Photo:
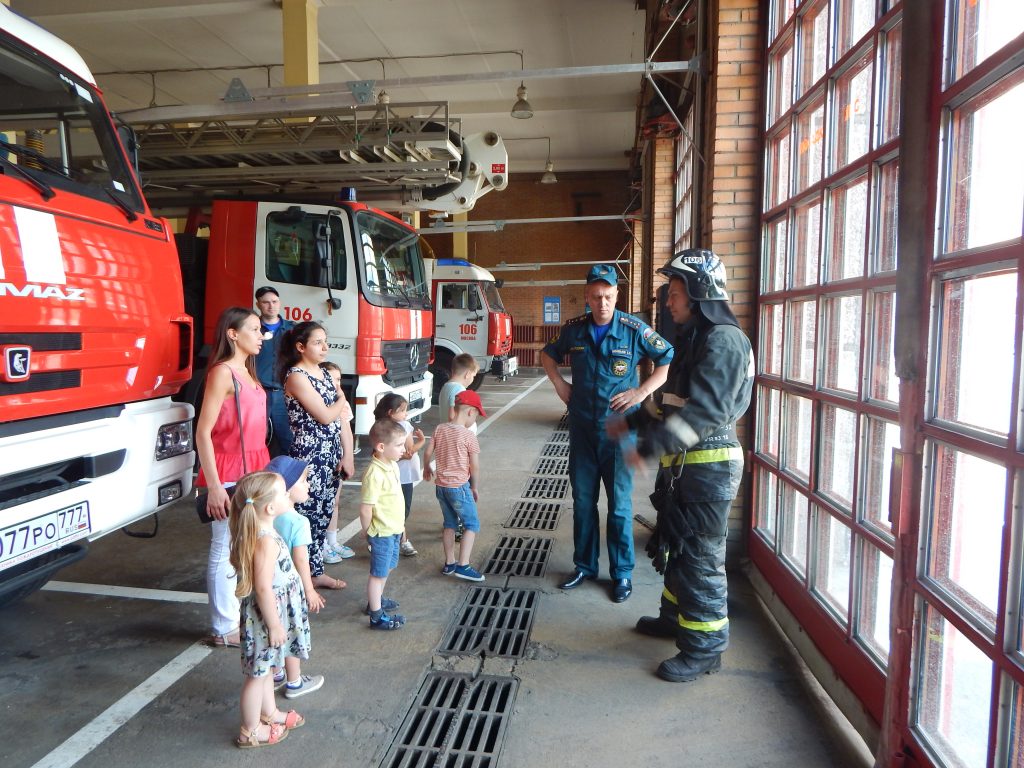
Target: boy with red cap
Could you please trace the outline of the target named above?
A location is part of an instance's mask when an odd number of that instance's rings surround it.
[[[469,429],[479,417],[486,417],[479,395],[473,390],[464,390],[455,395],[455,420],[437,426],[432,439],[425,450],[423,475],[425,480],[435,479],[437,497],[444,517],[443,542],[445,564],[441,573],[476,582],[483,582],[485,577],[468,564],[475,539],[480,527],[477,511],[479,466],[479,444],[476,435]],[[465,530],[461,541],[458,561],[454,554],[456,528],[461,520]],[[436,469],[431,469],[431,457],[436,461]]]

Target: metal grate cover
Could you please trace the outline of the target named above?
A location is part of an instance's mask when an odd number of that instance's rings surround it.
[[[464,603],[457,611],[438,648],[439,653],[447,655],[483,655],[489,657],[521,658],[526,650],[535,615],[539,593],[534,590],[475,587],[470,590]]]
[[[484,573],[495,575],[508,575],[528,577],[539,577],[545,574],[553,542],[553,539],[508,535],[501,535],[492,554],[483,569]]]
[[[569,443],[569,432],[564,430],[555,430],[552,434],[548,442],[554,442]]]
[[[568,473],[568,459],[545,457],[540,458],[534,471],[534,475],[555,476],[566,476]]]
[[[567,477],[531,477],[522,494],[522,498],[531,499],[563,499],[569,487],[569,481]]]
[[[568,430],[568,412],[566,411],[561,417],[555,429],[564,430]]]
[[[546,457],[554,457],[567,458],[569,455],[569,447],[568,443],[562,443],[548,442],[542,449],[541,456]]]
[[[480,675],[474,679],[469,674],[448,672],[430,672],[426,677],[411,708],[400,727],[396,738],[382,764],[382,768],[426,768],[434,766],[459,766],[463,768],[486,768],[495,765],[503,744],[519,684],[515,678]]]
[[[557,528],[562,503],[546,501],[518,501],[513,505],[511,513],[503,525],[507,528],[552,531]]]

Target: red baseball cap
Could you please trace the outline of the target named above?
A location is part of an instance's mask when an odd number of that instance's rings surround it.
[[[468,405],[477,409],[482,417],[486,418],[487,415],[483,407],[479,396],[475,391],[466,389],[458,393],[455,398],[455,405]]]

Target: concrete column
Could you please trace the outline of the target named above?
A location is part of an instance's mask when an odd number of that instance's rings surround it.
[[[282,0],[284,81],[285,85],[306,85],[319,83],[318,27],[318,7],[312,0]]]

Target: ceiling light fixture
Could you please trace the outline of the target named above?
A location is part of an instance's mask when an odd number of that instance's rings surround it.
[[[512,108],[510,113],[513,118],[524,119],[528,119],[533,117],[533,110],[527,99],[527,91],[524,81],[522,81],[516,92],[516,100]],[[524,59],[522,53],[518,52],[521,62],[521,70],[525,70],[524,63]]]
[[[547,160],[545,166],[545,171],[541,177],[540,182],[542,184],[552,184],[557,183],[557,178],[553,170],[554,166],[551,160],[550,143],[550,137],[546,137],[548,144],[548,151]]]

